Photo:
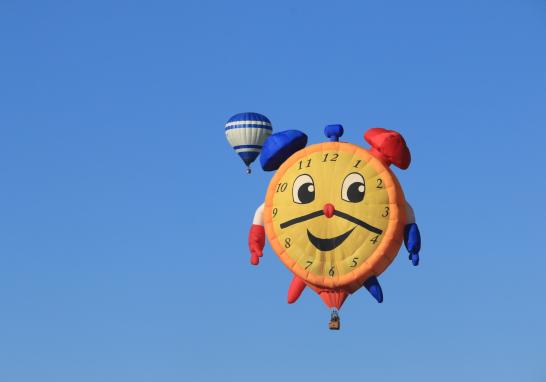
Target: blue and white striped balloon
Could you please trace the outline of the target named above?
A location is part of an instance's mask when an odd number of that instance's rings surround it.
[[[272,125],[269,119],[263,115],[251,112],[237,114],[230,118],[225,125],[225,132],[228,141],[233,148],[247,166],[247,173],[250,173],[250,165],[257,158],[261,151],[263,143],[272,134]]]

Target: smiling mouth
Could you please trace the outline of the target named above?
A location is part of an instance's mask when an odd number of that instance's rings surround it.
[[[316,248],[322,251],[329,251],[334,249],[343,243],[349,236],[356,227],[353,228],[339,236],[331,238],[319,238],[315,236],[307,228],[307,232],[309,240]]]
[[[316,248],[322,251],[329,251],[334,249],[343,243],[356,227],[356,226],[339,236],[331,238],[319,238],[315,236],[307,229],[308,239]],[[382,230],[369,224],[364,221],[341,211],[336,210],[333,212],[333,216],[337,216],[380,236],[383,232]],[[290,226],[304,222],[324,215],[323,210],[319,210],[291,219],[280,224],[280,228],[284,229]]]

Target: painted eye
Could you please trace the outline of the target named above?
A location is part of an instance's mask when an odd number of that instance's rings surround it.
[[[347,175],[343,182],[342,187],[342,192],[341,196],[343,200],[350,202],[355,203],[362,201],[364,197],[365,193],[365,183],[364,179],[362,175],[358,173],[352,173]]]
[[[315,198],[315,189],[313,180],[310,176],[306,174],[302,174],[295,179],[293,187],[293,199],[295,203],[302,204],[306,204],[312,202]]]

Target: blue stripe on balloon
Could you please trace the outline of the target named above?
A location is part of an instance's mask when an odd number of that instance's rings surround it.
[[[246,128],[259,128],[267,130],[272,131],[272,127],[270,126],[255,124],[244,124],[242,125],[229,126],[225,127],[225,129],[226,131],[231,129]]]
[[[258,149],[262,148],[262,145],[238,145],[233,147],[234,150],[246,148],[251,148]]]

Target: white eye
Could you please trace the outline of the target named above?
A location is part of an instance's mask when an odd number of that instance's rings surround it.
[[[349,202],[356,203],[362,201],[364,197],[365,193],[365,183],[364,179],[362,175],[358,173],[352,173],[347,175],[343,182],[342,187],[342,191],[341,195],[342,199]]]
[[[315,189],[313,180],[310,176],[306,174],[302,174],[295,179],[293,187],[293,199],[295,203],[302,204],[306,204],[312,202],[315,198]]]

